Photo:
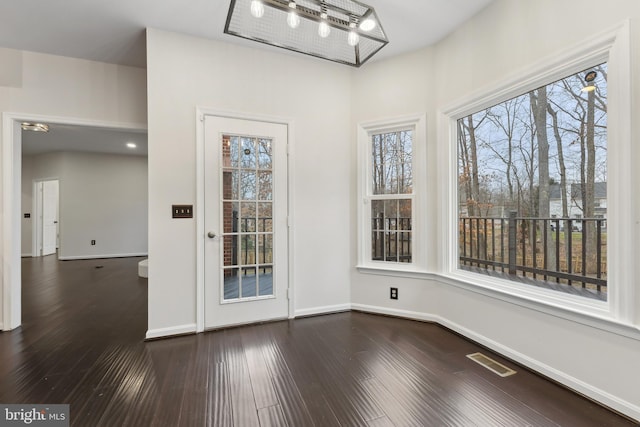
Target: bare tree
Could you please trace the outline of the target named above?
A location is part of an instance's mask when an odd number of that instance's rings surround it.
[[[538,216],[542,218],[550,218],[549,169],[549,145],[547,133],[547,88],[545,86],[533,91],[529,93],[530,99],[531,109],[535,123],[538,152]],[[548,238],[545,240],[546,245],[547,265],[555,265],[555,260],[556,256],[552,239]],[[546,235],[549,230],[541,230],[541,235]]]
[[[547,111],[552,120],[552,126],[558,154],[558,164],[560,176],[560,188],[562,211],[562,218],[569,218],[568,204],[566,168],[564,160],[564,152],[563,143],[558,124],[558,114],[548,102],[547,107]],[[564,241],[568,242],[568,233],[571,233],[568,221],[564,221]],[[570,255],[570,249],[568,245],[565,245],[565,259],[568,259]],[[558,237],[560,236],[556,233]]]

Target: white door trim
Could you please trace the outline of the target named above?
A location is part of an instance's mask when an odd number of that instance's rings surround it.
[[[2,116],[2,143],[0,149],[0,155],[2,159],[2,195],[4,211],[2,218],[2,263],[3,267],[2,276],[2,302],[3,308],[0,329],[5,330],[11,330],[20,326],[21,321],[21,180],[22,143],[20,126],[23,121],[108,128],[112,128],[136,131],[144,131],[148,127],[135,123],[111,122],[68,117],[64,117],[24,113],[4,112]]]
[[[204,177],[205,147],[204,116],[215,116],[225,118],[250,120],[278,124],[282,124],[287,126],[288,149],[287,154],[287,180],[288,202],[287,210],[288,214],[288,273],[287,294],[289,299],[288,304],[288,318],[295,318],[295,310],[294,285],[295,281],[294,270],[294,240],[293,201],[294,189],[293,170],[294,124],[292,119],[272,116],[213,109],[199,106],[196,109],[196,205],[195,209],[196,223],[196,333],[205,331],[205,274],[204,256],[205,238],[204,210],[205,194],[205,181]]]

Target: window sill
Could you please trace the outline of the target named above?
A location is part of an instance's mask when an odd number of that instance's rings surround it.
[[[417,279],[431,279],[435,277],[434,274],[407,264],[401,265],[394,265],[357,265],[356,267],[359,272],[365,274],[383,275],[384,276],[399,277]]]

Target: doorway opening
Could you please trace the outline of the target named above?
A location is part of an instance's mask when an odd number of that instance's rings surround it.
[[[0,330],[13,330],[22,324],[22,286],[21,257],[57,253],[59,259],[82,259],[121,256],[146,256],[148,252],[147,245],[147,203],[146,128],[141,126],[67,118],[8,113],[3,113],[2,163],[3,197],[4,214],[2,220],[3,235],[2,244],[2,255],[4,268],[2,272],[2,314]],[[145,164],[144,171],[139,173],[135,180],[144,182],[143,198],[139,200],[132,198],[127,206],[129,213],[132,208],[145,223],[131,226],[142,231],[137,237],[143,243],[130,251],[122,251],[106,245],[108,238],[98,239],[93,234],[103,228],[105,236],[112,232],[111,223],[103,220],[100,227],[93,227],[93,231],[69,234],[70,228],[62,222],[71,223],[74,213],[81,219],[73,222],[82,225],[91,214],[91,209],[101,210],[108,218],[125,217],[113,214],[113,205],[103,193],[105,203],[83,202],[81,198],[91,193],[91,189],[82,194],[69,186],[69,182],[83,183],[81,178],[62,174],[46,167],[58,166],[58,171],[68,171],[69,159],[75,156],[79,170],[83,168],[98,182],[111,182],[97,174],[100,170],[94,162],[85,162],[79,157],[132,155],[132,144]],[[24,132],[20,127],[23,122],[48,123],[49,133]],[[120,135],[110,143],[105,142],[106,135]],[[23,169],[23,161],[27,156],[33,161]],[[74,203],[68,203],[69,197],[75,194],[79,197]],[[56,190],[57,181],[57,207],[53,209]],[[126,230],[123,234],[127,236],[136,235]],[[115,175],[119,173],[119,168],[112,168]],[[44,198],[37,196],[40,189]],[[67,250],[66,258],[60,255]],[[82,250],[77,250],[78,245],[83,245]],[[33,138],[40,139],[34,145]]]

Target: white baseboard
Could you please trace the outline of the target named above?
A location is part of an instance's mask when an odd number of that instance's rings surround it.
[[[366,312],[378,314],[382,314],[423,321],[428,322],[441,323],[441,317],[425,313],[395,309],[391,308],[358,304],[351,304],[352,310],[356,310]]]
[[[109,254],[87,255],[63,256],[61,256],[57,259],[62,260],[73,260],[94,259],[111,258],[134,257],[139,257],[148,256],[148,253],[127,253],[123,254]]]
[[[561,384],[640,422],[640,406],[624,400],[543,363],[462,326],[436,315],[382,307],[359,304],[352,304],[352,309],[372,313],[389,315],[416,320],[432,322],[437,323],[454,331],[528,368],[556,381]]]
[[[347,303],[348,304],[341,304],[337,305],[316,307],[305,309],[295,310],[295,317],[307,316],[323,314],[326,314],[351,310],[352,305]]]
[[[191,334],[196,333],[196,324],[194,323],[192,324],[188,324],[165,328],[153,329],[148,330],[145,337],[147,340],[152,339],[167,337],[178,335]]]

